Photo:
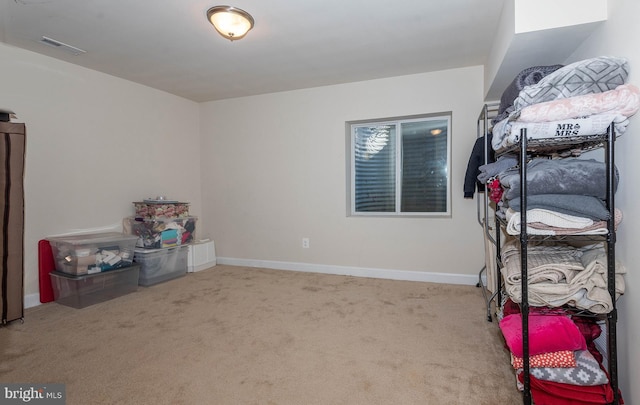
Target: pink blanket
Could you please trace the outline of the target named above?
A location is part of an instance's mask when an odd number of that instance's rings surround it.
[[[586,94],[567,98],[563,98],[531,105],[521,109],[517,122],[543,122],[558,121],[606,113],[628,117],[634,115],[640,107],[640,89],[633,85],[629,84],[625,84],[619,86],[613,90],[597,93]]]
[[[568,350],[587,350],[586,342],[584,337],[575,323],[568,317],[561,315],[543,315],[529,314],[529,356],[534,356],[544,353]],[[518,313],[507,316],[502,319],[499,325],[505,339],[507,345],[513,355],[517,357],[523,357],[522,322],[521,314]]]

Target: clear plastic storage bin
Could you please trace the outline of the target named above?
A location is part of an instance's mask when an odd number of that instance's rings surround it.
[[[104,271],[127,267],[132,265],[135,246],[138,239],[136,236],[115,232],[103,232],[105,233],[84,234],[46,238],[50,243],[54,257],[56,270],[63,273],[74,275],[81,275],[98,273]]]
[[[73,276],[57,271],[50,273],[54,295],[55,302],[67,306],[75,308],[82,308],[119,297],[129,293],[137,291],[140,265],[134,264],[128,267],[95,274],[78,276]]]
[[[173,202],[167,201],[158,200],[152,201],[134,202],[135,212],[135,217],[146,219],[171,218],[181,218],[189,216],[189,203],[185,202],[179,202],[175,201]]]
[[[195,239],[197,217],[191,216],[180,218],[166,218],[146,219],[135,217],[128,217],[123,219],[123,226],[124,232],[138,237],[136,247],[151,249],[174,247],[192,243]]]
[[[171,248],[159,249],[135,249],[134,261],[141,265],[138,284],[142,286],[149,286],[180,277],[186,275],[188,264],[188,251],[189,245]]]

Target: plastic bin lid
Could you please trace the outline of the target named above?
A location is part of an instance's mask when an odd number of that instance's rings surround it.
[[[138,239],[138,236],[115,232],[106,232],[102,233],[80,234],[64,236],[47,237],[46,239],[55,243],[66,243],[74,245],[83,245],[89,243],[117,242],[120,241],[133,241]]]
[[[187,249],[189,245],[190,244],[181,244],[183,245],[179,245],[162,248],[145,248],[137,247],[134,249],[134,253],[137,254],[141,254],[141,255],[154,253],[161,252],[167,252],[180,249],[180,248]]]
[[[175,200],[166,200],[150,199],[146,199],[142,201],[136,201],[132,203],[135,204],[156,204],[160,205],[165,204],[167,205],[176,204],[190,205],[190,203],[188,202],[182,202]]]
[[[142,223],[146,223],[161,222],[170,223],[184,221],[182,222],[191,220],[195,221],[199,220],[197,216],[189,215],[190,216],[174,217],[162,217],[162,216],[150,218],[146,218],[138,216],[129,216],[125,218],[128,222],[133,223],[137,222]]]

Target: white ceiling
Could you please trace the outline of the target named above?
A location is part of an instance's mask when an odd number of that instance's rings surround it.
[[[15,46],[142,84],[199,102],[411,74],[485,64],[493,41],[504,0],[239,0],[219,3],[199,0],[0,0],[0,41]],[[251,13],[257,23],[245,38],[232,42],[221,37],[206,20],[206,12],[210,7],[222,4],[238,7]],[[87,53],[76,56],[39,42],[43,36],[83,49]]]

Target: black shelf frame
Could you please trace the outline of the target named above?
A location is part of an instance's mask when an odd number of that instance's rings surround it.
[[[618,384],[617,320],[615,268],[616,261],[615,250],[616,237],[615,222],[615,144],[616,137],[614,125],[610,124],[607,133],[581,137],[567,138],[527,139],[526,130],[522,128],[518,144],[501,151],[495,158],[507,153],[518,154],[519,167],[521,179],[520,198],[521,203],[520,216],[521,229],[519,237],[520,248],[521,284],[522,298],[520,306],[523,336],[523,405],[532,405],[530,370],[529,341],[529,316],[530,310],[528,292],[528,265],[527,256],[529,242],[540,241],[589,241],[605,243],[607,255],[607,285],[612,303],[612,310],[606,314],[594,314],[568,307],[562,308],[572,315],[605,319],[607,346],[607,365],[610,385],[615,399],[609,405],[619,405],[621,400]],[[583,151],[603,149],[606,178],[606,205],[609,212],[606,235],[570,235],[556,236],[528,235],[527,230],[527,163],[532,157],[566,153],[576,149]],[[489,239],[495,246],[497,279],[502,279],[501,231],[506,225],[505,220],[496,215],[493,236],[487,224],[488,212],[488,197],[485,193],[485,215],[482,221],[478,207],[478,219]],[[501,302],[503,283],[499,282],[493,295],[489,296],[482,285],[483,268],[480,273],[478,286],[482,286],[487,308],[488,321],[491,321],[490,307],[493,299],[498,307]],[[478,119],[485,121],[484,134],[488,134],[488,106],[485,105]],[[488,162],[487,148],[491,145],[485,145],[485,162]]]

